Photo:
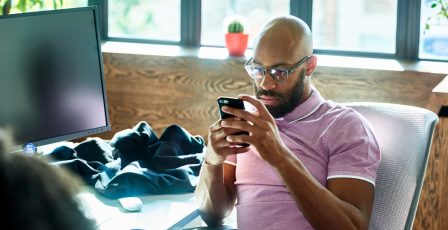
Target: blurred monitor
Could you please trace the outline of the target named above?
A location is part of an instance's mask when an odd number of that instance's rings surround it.
[[[21,146],[30,143],[36,146],[44,145],[56,142],[75,139],[111,130],[110,126],[103,74],[103,67],[99,34],[98,17],[96,7],[78,8],[0,16],[0,127],[12,129],[17,144]]]

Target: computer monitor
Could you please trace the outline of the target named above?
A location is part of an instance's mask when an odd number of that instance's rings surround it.
[[[12,129],[15,140],[19,147],[29,143],[39,146],[61,141],[76,139],[111,130],[110,126],[103,74],[103,66],[99,36],[98,16],[96,7],[83,7],[78,8],[0,16],[0,128]]]

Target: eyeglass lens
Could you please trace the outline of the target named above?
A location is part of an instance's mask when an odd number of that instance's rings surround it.
[[[268,69],[266,70],[265,68],[256,66],[252,66],[250,67],[249,68],[249,74],[254,78],[260,80],[265,76],[266,72],[268,72],[272,78],[273,77],[275,80],[280,81],[284,81],[286,80],[288,76],[288,72],[287,70],[277,69],[276,68]]]

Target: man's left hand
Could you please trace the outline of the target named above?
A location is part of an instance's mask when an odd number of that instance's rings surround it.
[[[239,98],[253,105],[256,109],[256,111],[252,113],[248,111],[231,108],[226,106],[223,110],[226,112],[241,118],[241,120],[225,121],[221,122],[222,127],[234,128],[244,130],[249,132],[249,135],[231,135],[227,136],[227,141],[232,142],[248,143],[255,147],[262,158],[273,166],[278,166],[285,158],[289,153],[286,146],[281,139],[277,126],[274,119],[262,102],[248,95],[240,95]]]

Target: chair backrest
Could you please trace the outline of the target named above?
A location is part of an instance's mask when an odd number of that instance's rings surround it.
[[[413,224],[423,183],[426,168],[429,156],[434,128],[438,121],[437,115],[426,109],[410,106],[386,103],[364,102],[358,102],[356,103],[345,103],[344,105],[352,108],[364,116],[370,122],[378,140],[382,154],[376,181],[374,203],[371,217],[369,225],[369,229],[411,229]]]

